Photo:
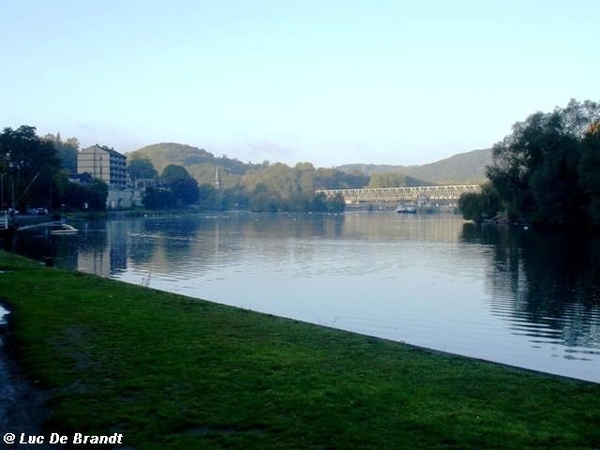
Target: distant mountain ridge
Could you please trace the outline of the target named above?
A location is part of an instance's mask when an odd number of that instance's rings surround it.
[[[490,149],[483,149],[457,154],[452,156],[430,164],[405,166],[399,165],[353,164],[343,165],[335,168],[339,170],[350,173],[359,173],[368,175],[393,172],[398,173],[402,173],[408,176],[428,181],[435,184],[459,184],[480,183],[486,180],[485,171],[485,166],[492,164],[492,153]]]

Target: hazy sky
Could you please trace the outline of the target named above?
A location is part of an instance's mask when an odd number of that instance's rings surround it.
[[[478,148],[488,148],[511,132],[511,125],[535,112],[566,105],[570,98],[599,101],[600,0],[452,0],[342,1],[114,0],[0,0],[0,128],[33,125],[40,135],[59,132],[64,139],[75,135],[84,147],[100,142],[124,153],[156,142],[179,142],[203,148],[217,156],[226,155],[246,162],[279,161],[292,165],[301,160],[325,167],[349,163],[422,164]]]

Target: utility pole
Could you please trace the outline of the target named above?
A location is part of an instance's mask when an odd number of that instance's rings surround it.
[[[0,210],[4,210],[4,187],[3,189],[4,183],[4,179],[5,173],[1,173],[3,174],[0,174]]]
[[[4,229],[8,229],[9,225],[8,220],[8,213],[9,212],[4,209],[4,188],[3,190],[4,183],[4,179],[5,173],[1,173],[0,176],[0,211],[4,211]]]

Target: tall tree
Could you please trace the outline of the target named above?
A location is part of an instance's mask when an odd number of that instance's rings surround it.
[[[496,216],[501,209],[501,201],[495,189],[490,182],[483,184],[481,193],[467,193],[462,195],[459,199],[458,205],[465,219],[480,222],[486,219],[491,219]]]
[[[591,124],[584,137],[582,152],[578,169],[580,178],[580,184],[589,200],[587,211],[588,220],[595,226],[600,226],[600,129],[600,119]]]
[[[77,159],[79,148],[79,142],[76,138],[72,137],[64,141],[61,138],[60,132],[55,135],[51,134],[45,135],[43,139],[52,143],[57,151],[57,155],[61,162],[61,168],[69,174],[73,174],[77,173]]]
[[[172,192],[175,202],[178,207],[191,205],[199,199],[199,189],[197,181],[191,177],[185,168],[181,166],[171,164],[166,167],[161,175],[160,180],[161,183]]]
[[[523,122],[516,123],[513,127],[513,132],[493,147],[493,164],[487,167],[487,174],[504,203],[509,214],[514,217],[518,216],[542,223],[561,225],[582,220],[586,209],[586,199],[579,180],[582,175],[580,161],[585,131],[600,117],[600,107],[597,103],[586,101],[581,103],[571,99],[566,108],[557,108],[551,113],[538,112],[530,116]]]
[[[132,180],[148,179],[152,179],[156,178],[158,174],[154,166],[149,158],[141,157],[134,157],[128,161],[127,170],[128,174]]]
[[[44,140],[37,135],[35,127],[23,125],[17,129],[5,128],[0,135],[0,169],[7,174],[7,181],[14,189],[16,206],[22,208],[29,204],[48,204],[56,190],[56,177],[60,169],[60,160],[57,155],[57,151],[52,143]]]

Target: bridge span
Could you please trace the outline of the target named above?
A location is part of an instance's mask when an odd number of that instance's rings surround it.
[[[324,193],[327,198],[335,197],[337,194],[341,194],[347,204],[368,202],[377,203],[384,203],[409,201],[417,203],[422,201],[441,200],[445,201],[458,200],[462,194],[469,193],[481,193],[481,185],[449,185],[447,186],[430,186],[408,187],[374,188],[350,189],[322,190],[316,190],[316,193]]]

